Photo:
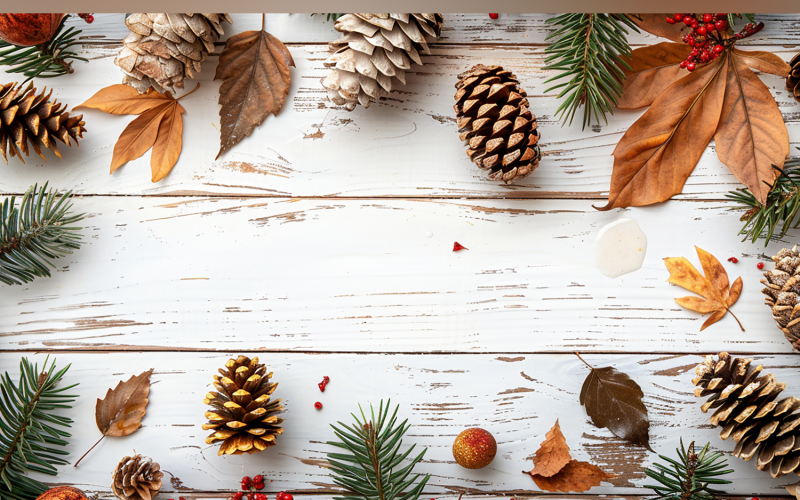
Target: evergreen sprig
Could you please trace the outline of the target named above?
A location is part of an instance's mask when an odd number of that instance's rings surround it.
[[[331,468],[334,483],[346,489],[348,494],[337,497],[343,500],[417,500],[430,477],[430,475],[412,474],[412,470],[425,454],[425,449],[415,457],[404,463],[416,446],[414,445],[401,454],[402,437],[410,427],[406,420],[397,425],[397,406],[389,419],[390,399],[385,406],[381,400],[376,420],[374,409],[370,404],[370,419],[366,417],[360,405],[361,418],[352,413],[355,424],[348,425],[338,422],[338,426],[332,424],[333,431],[342,442],[328,442],[331,445],[345,450],[349,453],[329,453],[328,458]]]
[[[63,449],[71,435],[63,429],[71,427],[72,420],[54,413],[58,410],[69,408],[77,396],[63,393],[78,385],[76,384],[61,388],[56,387],[70,366],[56,371],[55,360],[48,366],[49,356],[40,370],[38,364],[32,364],[25,358],[21,358],[19,383],[14,383],[7,371],[0,379],[0,392],[2,399],[0,406],[0,480],[0,498],[14,500],[32,500],[48,489],[43,483],[27,476],[26,472],[36,472],[54,476],[57,472],[56,466],[69,464],[63,457],[69,453]]]
[[[708,442],[699,454],[695,452],[694,442],[690,443],[689,448],[685,449],[681,438],[680,448],[676,449],[678,456],[678,461],[659,454],[660,459],[667,461],[668,465],[657,463],[653,464],[655,469],[646,469],[645,474],[659,483],[659,485],[644,485],[654,491],[656,495],[653,500],[710,500],[724,492],[708,487],[712,484],[728,484],[732,482],[718,477],[734,471],[726,468],[728,463],[720,452],[710,452]]]
[[[585,105],[582,129],[594,122],[599,123],[600,117],[607,124],[606,113],[613,114],[613,110],[622,94],[625,76],[622,67],[630,68],[628,61],[632,52],[627,40],[628,28],[638,33],[638,28],[631,18],[624,14],[606,14],[566,13],[547,20],[558,28],[546,39],[555,41],[544,50],[547,55],[544,69],[558,71],[558,75],[548,79],[545,83],[563,79],[567,80],[547,89],[545,93],[561,88],[558,98],[564,98],[555,115],[565,123],[571,124],[578,109]]]
[[[84,218],[82,214],[71,214],[71,191],[62,196],[52,191],[47,191],[47,184],[39,188],[35,185],[26,192],[19,207],[15,203],[15,197],[6,198],[0,206],[0,282],[11,285],[30,282],[36,277],[50,277],[50,267],[55,267],[51,259],[62,257],[80,247],[80,227],[71,226]]]
[[[775,238],[779,239],[784,237],[788,230],[800,226],[800,220],[797,216],[800,209],[800,158],[786,160],[783,169],[773,166],[779,173],[767,197],[766,204],[762,205],[747,188],[740,188],[727,194],[727,198],[740,204],[732,210],[745,210],[740,220],[746,223],[738,233],[745,236],[743,241],[750,239],[754,244],[760,238],[764,238],[766,247],[781,224],[780,232]]]
[[[0,40],[0,65],[11,66],[5,73],[21,73],[27,77],[22,84],[36,77],[41,78],[55,77],[67,73],[72,73],[71,60],[89,61],[87,59],[79,56],[73,47],[79,43],[78,37],[82,31],[74,27],[64,28],[68,16],[64,16],[53,38],[48,42],[37,46],[27,47],[22,47]]]

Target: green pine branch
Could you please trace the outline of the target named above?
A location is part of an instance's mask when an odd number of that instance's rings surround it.
[[[15,197],[6,198],[0,206],[0,282],[11,285],[30,282],[36,277],[50,277],[50,267],[55,267],[51,260],[62,257],[80,247],[80,227],[71,226],[84,218],[82,214],[71,214],[70,191],[61,197],[52,190],[48,192],[46,183],[41,189],[35,185],[26,192],[19,207],[15,203]]]
[[[783,238],[789,229],[800,227],[800,217],[797,217],[800,206],[800,158],[787,159],[782,170],[773,166],[779,173],[767,197],[766,204],[762,205],[747,188],[740,188],[727,194],[727,198],[740,204],[732,210],[744,210],[741,220],[746,223],[738,233],[745,236],[743,241],[750,239],[754,244],[760,238],[765,239],[765,247],[773,238],[778,239]],[[779,225],[779,233],[774,237]]]
[[[0,40],[0,65],[12,67],[4,71],[8,73],[20,73],[27,77],[22,84],[36,77],[41,78],[50,78],[73,72],[71,65],[71,60],[79,60],[88,62],[87,58],[79,57],[74,47],[80,43],[78,38],[81,31],[74,27],[70,27],[65,30],[65,23],[69,16],[64,16],[54,36],[50,41],[40,45],[31,47],[22,47]]]
[[[370,419],[366,417],[360,406],[361,418],[352,413],[355,424],[348,425],[338,422],[338,426],[332,424],[333,431],[342,442],[328,442],[333,446],[347,451],[347,453],[328,453],[334,483],[347,490],[347,494],[335,498],[346,500],[417,500],[430,476],[412,473],[413,468],[424,456],[426,449],[406,462],[415,445],[401,454],[402,438],[410,427],[406,420],[397,425],[397,406],[393,413],[389,419],[390,399],[385,406],[381,400],[376,420],[374,409],[370,404]]]
[[[685,449],[681,438],[680,448],[676,449],[678,456],[678,461],[662,455],[658,456],[669,464],[654,463],[654,469],[645,469],[646,475],[660,484],[656,485],[645,485],[645,487],[652,489],[656,496],[651,500],[711,500],[724,492],[709,487],[709,485],[728,484],[732,482],[718,477],[733,472],[733,469],[724,469],[728,465],[721,452],[710,452],[708,443],[699,454],[695,452],[694,442],[690,443],[689,448]]]
[[[56,466],[69,464],[63,457],[69,453],[63,449],[68,443],[66,439],[72,436],[63,429],[71,426],[73,420],[56,414],[58,410],[69,408],[77,396],[64,393],[78,384],[60,388],[56,387],[69,368],[68,366],[56,372],[55,360],[48,366],[49,356],[40,370],[38,364],[31,364],[25,357],[20,360],[20,380],[16,385],[7,372],[0,378],[0,392],[2,399],[0,406],[0,492],[0,498],[12,500],[32,500],[48,489],[43,483],[27,476],[27,472],[37,472],[53,476],[57,474]]]
[[[631,69],[628,63],[631,53],[631,48],[627,41],[628,28],[638,33],[638,28],[630,17],[624,14],[571,14],[567,13],[552,18],[547,21],[557,27],[556,31],[549,35],[547,40],[555,40],[546,49],[545,70],[558,71],[558,75],[548,79],[545,83],[566,79],[562,82],[547,89],[545,93],[560,89],[558,98],[563,100],[555,115],[564,123],[571,124],[579,108],[584,107],[583,128],[594,122],[599,123],[601,118],[607,124],[606,113],[613,114],[613,110],[622,94],[625,76],[622,67]]]

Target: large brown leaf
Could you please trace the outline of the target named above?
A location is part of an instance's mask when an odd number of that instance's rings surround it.
[[[597,466],[586,462],[581,462],[573,459],[556,475],[549,477],[534,475],[532,477],[538,487],[549,492],[581,492],[586,491],[595,486],[599,486],[602,481],[608,481],[616,476],[606,473]]]
[[[614,162],[608,204],[598,210],[609,210],[617,207],[642,206],[666,200],[679,193],[717,129],[722,108],[728,64],[726,58],[720,57],[712,63],[703,66],[669,86],[653,103],[640,119],[629,128],[614,150]]]
[[[89,108],[98,109],[110,114],[124,115],[125,114],[133,114],[138,115],[155,107],[161,105],[166,101],[173,99],[170,93],[162,94],[150,87],[145,94],[141,94],[131,86],[122,84],[116,84],[102,89],[86,101],[74,109],[82,108]]]
[[[149,401],[150,379],[154,369],[152,369],[132,377],[124,382],[120,381],[114,389],[109,389],[103,399],[97,399],[96,408],[96,424],[102,435],[99,441],[76,462],[75,467],[105,436],[120,437],[129,435],[141,427],[141,421],[146,412],[146,407]]]
[[[618,437],[650,449],[649,440],[649,422],[647,410],[642,400],[643,393],[639,385],[627,375],[611,367],[595,368],[581,359],[590,369],[590,373],[585,380],[581,390],[579,399],[581,404],[585,406],[586,411],[595,426],[602,428],[607,428]]]
[[[290,67],[295,65],[288,50],[282,42],[264,30],[243,32],[229,38],[221,55],[214,78],[223,80],[220,90],[221,145],[217,158],[253,132],[254,128],[263,122],[270,113],[277,115],[285,101],[290,85]]]
[[[675,42],[681,42],[684,34],[691,30],[682,23],[678,23],[670,25],[665,21],[667,16],[671,16],[674,14],[630,14],[631,18],[641,29],[654,35],[666,38]]]
[[[767,57],[739,51],[726,51],[728,66],[727,79],[723,106],[718,128],[714,136],[718,157],[751,192],[761,204],[765,204],[777,172],[772,165],[782,168],[790,149],[788,132],[777,104],[766,86],[747,65],[746,61],[765,67],[773,67]]]
[[[695,246],[705,276],[701,275],[695,267],[684,257],[664,258],[665,264],[670,273],[668,282],[678,285],[701,296],[702,297],[690,296],[675,299],[679,305],[702,314],[713,313],[703,324],[700,331],[720,320],[740,296],[743,284],[740,276],[730,286],[728,276],[724,268],[713,255]],[[735,318],[738,324],[738,318],[730,314]],[[739,327],[744,331],[740,322]]]
[[[529,474],[547,477],[555,475],[560,471],[570,462],[571,458],[568,445],[557,420],[554,426],[547,433],[545,439],[541,444],[533,460],[534,464],[534,468]]]
[[[688,71],[680,68],[680,63],[686,59],[692,49],[687,44],[679,43],[664,42],[633,50],[629,62],[631,69],[623,67],[626,77],[623,87],[623,93],[617,105],[621,109],[635,109],[651,105],[664,90],[679,79],[687,75]]]

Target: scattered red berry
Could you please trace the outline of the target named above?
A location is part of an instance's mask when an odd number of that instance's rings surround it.
[[[759,262],[757,265],[758,270],[763,269],[764,265],[764,263],[763,262]]]
[[[498,19],[498,13],[489,13],[489,17],[494,20]]]
[[[276,499],[279,500],[293,500],[293,496],[290,494],[285,492],[281,492],[277,494]]]
[[[254,496],[254,500],[268,500],[266,495],[261,493],[257,493],[252,496]]]
[[[94,19],[93,15],[89,13],[79,13],[78,16],[83,19],[86,23],[91,23],[95,20]]]
[[[265,486],[263,482],[254,482],[254,486],[253,487],[257,490],[262,490]]]
[[[738,259],[735,257],[731,257],[727,259],[730,263],[731,262],[735,264],[738,263]]]
[[[234,494],[232,498],[234,500],[242,500],[244,495],[243,494],[242,492],[238,492]]]
[[[263,483],[264,481],[263,475],[260,474],[255,476],[252,479],[254,483]]]
[[[314,405],[314,407],[318,410],[322,409],[322,403],[320,402],[316,402]]]
[[[454,242],[453,250],[451,251],[468,250],[468,248],[464,247],[464,246],[457,242]]]
[[[248,476],[243,476],[241,480],[241,489],[245,491],[249,489],[252,484],[252,479]]]
[[[322,382],[319,383],[318,386],[321,392],[324,392],[327,385],[330,381],[330,379],[328,376],[324,376]]]

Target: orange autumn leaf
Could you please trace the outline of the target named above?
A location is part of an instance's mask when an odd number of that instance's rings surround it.
[[[533,460],[534,464],[534,469],[529,473],[532,475],[537,475],[545,477],[550,477],[556,474],[570,462],[571,458],[568,445],[557,420],[554,426],[548,431]]]
[[[705,276],[701,275],[699,271],[684,257],[673,257],[664,259],[666,266],[670,273],[668,281],[695,293],[701,296],[689,296],[675,299],[677,303],[683,307],[703,314],[712,313],[702,326],[701,331],[720,320],[740,296],[743,284],[741,277],[737,278],[730,286],[727,273],[715,256],[695,246]],[[736,316],[731,314],[744,332],[744,329]]]
[[[169,92],[162,94],[150,87],[146,93],[140,95],[137,90],[130,86],[122,84],[117,84],[103,88],[85,102],[75,108],[87,108],[98,109],[107,113],[120,115],[131,114],[138,115],[144,112],[162,104],[169,100],[173,99]]]

